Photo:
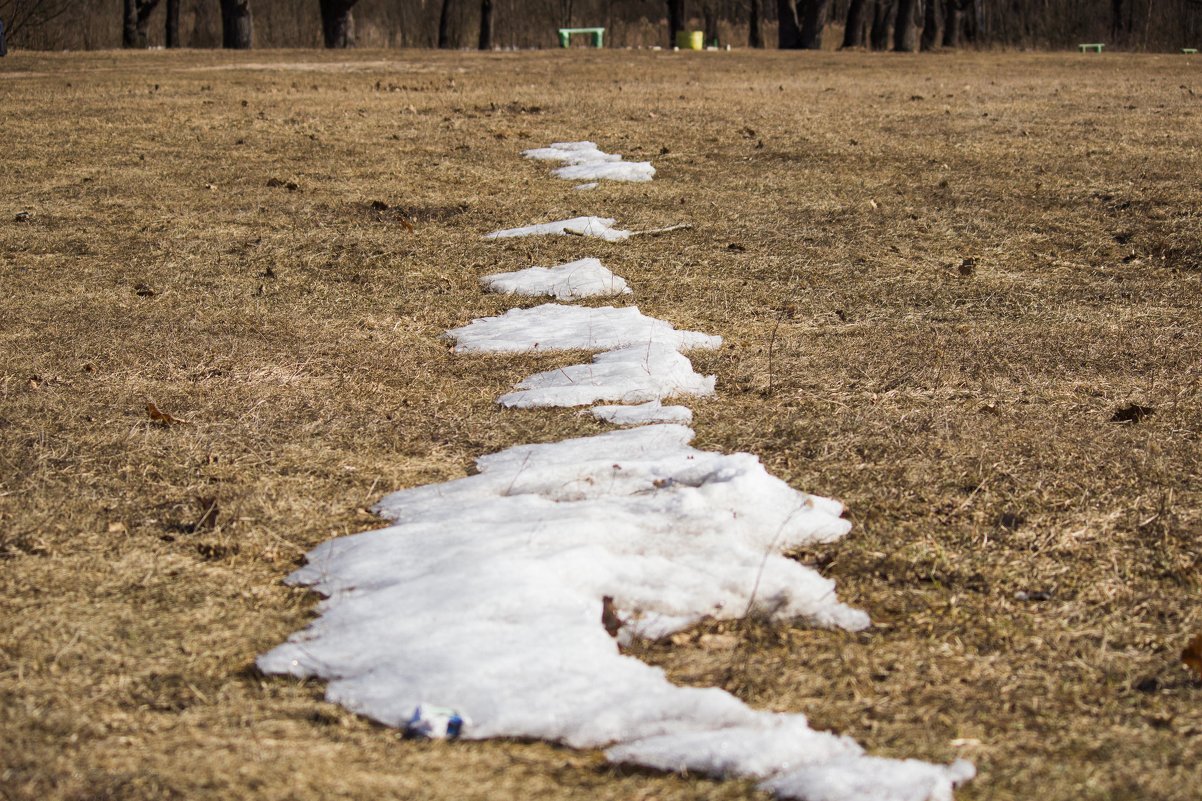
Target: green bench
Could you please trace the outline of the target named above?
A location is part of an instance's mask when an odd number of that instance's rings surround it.
[[[1197,54],[1198,50],[1195,48],[1183,48],[1182,51],[1183,54]]]
[[[1102,53],[1104,45],[1101,43],[1085,43],[1077,45],[1081,53],[1091,52]]]
[[[570,36],[577,34],[585,34],[591,37],[592,46],[596,48],[602,48],[605,28],[601,27],[596,27],[592,28],[562,28],[558,29],[559,42],[562,48],[568,48],[570,44]]]

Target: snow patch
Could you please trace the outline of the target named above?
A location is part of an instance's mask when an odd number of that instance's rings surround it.
[[[588,181],[607,180],[634,182],[646,182],[652,179],[656,171],[649,162],[625,162],[620,155],[607,153],[599,149],[595,143],[587,141],[554,143],[548,147],[526,150],[522,155],[533,159],[565,162],[565,166],[554,170],[553,174],[563,179]]]
[[[308,554],[308,564],[289,576],[290,583],[310,586],[325,595],[315,622],[257,661],[264,672],[325,678],[327,699],[388,725],[403,726],[421,704],[445,705],[473,721],[463,738],[539,738],[579,748],[611,746],[610,759],[658,768],[755,777],[782,796],[817,801],[943,801],[972,768],[870,758],[851,739],[809,729],[804,716],[755,711],[722,690],[678,687],[660,669],[623,655],[602,624],[603,597],[611,596],[625,636],[663,637],[708,617],[736,618],[757,607],[769,616],[855,630],[868,626],[868,616],[837,601],[832,581],[780,554],[790,548],[837,539],[849,530],[837,502],[800,493],[768,474],[753,455],[703,452],[688,446],[693,431],[679,425],[656,425],[548,444],[518,446],[478,459],[476,475],[390,494],[376,507],[394,526],[325,542]]]
[[[455,352],[511,352],[565,350],[608,350],[639,345],[646,346],[661,345],[678,350],[697,348],[715,349],[721,346],[721,337],[690,331],[679,331],[666,321],[642,315],[636,307],[602,307],[594,308],[555,304],[545,304],[532,308],[517,308],[495,317],[479,318],[464,326],[450,330],[446,335],[456,341]]]
[[[498,401],[504,406],[512,408],[565,407],[591,404],[600,401],[618,401],[628,403],[641,403],[660,400],[673,395],[691,395],[702,396],[714,394],[716,376],[701,376],[693,370],[691,362],[674,348],[660,344],[627,347],[598,354],[590,364],[576,365],[550,370],[527,378],[517,385],[517,391],[502,396]]]
[[[640,425],[652,423],[676,423],[687,424],[692,422],[693,414],[689,408],[682,406],[663,406],[659,399],[636,405],[612,405],[596,406],[589,411],[597,419],[617,425]]]
[[[575,190],[582,191],[587,191],[592,190],[597,188],[599,184],[596,182],[590,182],[581,184],[574,187]]]
[[[540,235],[575,235],[599,238],[609,242],[621,241],[630,238],[632,231],[613,228],[616,220],[609,218],[604,218],[585,216],[547,223],[495,231],[484,236],[489,239],[510,238]]]
[[[495,274],[481,278],[481,282],[487,291],[504,294],[513,294],[529,296],[548,295],[561,299],[579,298],[597,296],[613,296],[632,293],[625,280],[615,275],[594,258],[586,258],[549,268],[533,267],[518,271]]]

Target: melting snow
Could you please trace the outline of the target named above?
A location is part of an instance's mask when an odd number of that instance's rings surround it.
[[[550,370],[530,377],[517,384],[518,390],[502,396],[499,401],[504,407],[519,408],[579,406],[602,401],[619,401],[627,403],[641,403],[658,400],[674,395],[713,395],[716,380],[715,376],[701,376],[692,369],[691,362],[674,348],[659,344],[626,347],[598,354],[591,364],[576,365]]]
[[[818,801],[942,801],[973,769],[963,762],[947,767],[869,757],[849,738],[809,729],[804,716],[754,711],[721,689],[678,688],[660,670],[622,654],[602,624],[602,597],[611,595],[625,626],[621,636],[663,637],[707,617],[736,618],[757,606],[772,616],[855,630],[868,626],[867,616],[837,601],[832,582],[780,553],[803,544],[833,541],[849,530],[837,502],[797,492],[767,473],[753,455],[704,452],[689,447],[692,431],[680,425],[655,425],[551,444],[518,446],[477,460],[477,475],[389,494],[377,510],[396,525],[322,543],[289,579],[325,594],[317,621],[257,661],[263,671],[325,678],[329,700],[391,726],[403,726],[421,704],[449,706],[473,721],[463,737],[541,738],[575,747],[611,746],[610,759],[658,768],[754,777],[782,796]]]
[[[527,158],[565,162],[565,166],[552,171],[556,176],[568,180],[611,180],[633,182],[649,182],[655,174],[655,168],[648,162],[625,162],[620,155],[606,153],[599,149],[595,143],[587,141],[577,142],[554,143],[548,147],[523,151]]]
[[[597,419],[617,425],[639,425],[651,423],[691,423],[693,415],[689,408],[682,406],[663,406],[658,399],[641,404],[632,406],[616,405],[597,406],[590,410],[592,415]]]
[[[504,294],[514,294],[531,296],[548,295],[561,299],[627,294],[631,292],[625,280],[615,275],[594,258],[586,258],[550,268],[533,267],[518,271],[496,274],[483,277],[480,282],[488,291]]]
[[[500,316],[476,319],[467,325],[448,331],[447,335],[456,341],[455,352],[517,352],[537,350],[606,350],[638,345],[646,346],[661,345],[680,350],[695,348],[715,349],[721,346],[721,338],[697,332],[676,330],[670,323],[640,314],[637,307],[602,307],[594,308],[555,304],[546,304],[528,309],[513,309]]]
[[[599,238],[611,242],[621,241],[630,237],[631,231],[613,228],[615,219],[587,216],[553,222],[491,232],[484,237],[489,239],[522,237],[540,235],[566,235],[571,234]]]

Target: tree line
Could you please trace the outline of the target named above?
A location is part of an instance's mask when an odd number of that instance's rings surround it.
[[[1083,42],[1102,42],[1115,49],[1162,50],[1201,46],[1202,40],[1202,0],[0,0],[0,14],[14,46],[53,49],[176,47],[350,47],[527,48],[556,46],[558,27],[605,26],[607,45],[621,47],[671,46],[680,30],[702,30],[708,44],[789,49],[858,48],[907,52],[961,47],[1064,48]]]

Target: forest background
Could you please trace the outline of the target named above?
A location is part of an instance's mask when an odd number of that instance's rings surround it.
[[[703,30],[708,44],[813,49],[848,47],[910,51],[959,47],[1033,49],[1068,49],[1085,42],[1101,42],[1111,49],[1161,51],[1197,46],[1202,37],[1202,0],[0,0],[0,12],[11,46],[30,49],[79,50],[125,47],[260,47],[273,48],[335,46],[515,49],[556,47],[559,27],[604,26],[607,47],[669,46],[677,30]]]

